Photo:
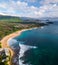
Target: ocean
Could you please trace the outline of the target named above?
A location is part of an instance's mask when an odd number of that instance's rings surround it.
[[[58,65],[58,24],[49,24],[51,25],[41,27],[34,29],[25,31],[21,33],[22,34],[14,38],[9,40],[9,44],[12,49],[16,52],[17,51],[18,52],[17,56],[14,61],[16,64],[17,65]]]

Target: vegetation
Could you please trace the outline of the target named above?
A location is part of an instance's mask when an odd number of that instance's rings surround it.
[[[42,26],[42,24],[37,23],[33,23],[21,22],[12,22],[4,21],[0,21],[0,40],[5,36],[18,30],[29,28]]]
[[[4,54],[0,55],[0,65],[8,65],[8,61],[6,60],[7,56],[3,53]],[[3,60],[5,61],[2,61]]]
[[[0,48],[2,48],[1,43],[0,44]]]
[[[0,15],[0,21],[4,21],[11,22],[21,22],[22,21],[19,17],[9,16],[4,16]]]
[[[8,65],[7,62],[1,62],[0,65]]]

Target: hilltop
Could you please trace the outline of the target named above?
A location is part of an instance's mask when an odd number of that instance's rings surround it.
[[[4,21],[13,22],[20,22],[23,21],[19,18],[21,17],[11,16],[0,15],[0,21]]]

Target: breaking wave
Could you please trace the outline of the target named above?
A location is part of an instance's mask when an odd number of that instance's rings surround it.
[[[19,65],[32,65],[30,64],[23,64],[24,60],[21,60],[20,58],[24,56],[24,52],[26,52],[28,50],[34,48],[32,49],[38,48],[36,46],[32,46],[26,45],[19,43],[20,49],[19,56]]]
[[[13,49],[15,50],[15,47],[13,47],[17,45],[18,42],[20,49],[19,54],[19,65],[32,65],[30,64],[23,64],[24,60],[21,60],[20,58],[24,56],[24,52],[25,52],[30,49],[36,49],[38,47],[34,46],[25,45],[25,42],[19,41],[15,40],[17,39],[11,39],[11,37],[8,41],[9,46]]]

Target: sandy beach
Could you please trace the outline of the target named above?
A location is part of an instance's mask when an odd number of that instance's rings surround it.
[[[8,40],[11,38],[13,38],[19,35],[24,31],[29,30],[27,29],[23,29],[25,30],[20,30],[13,33],[6,36],[0,41],[2,44],[1,43],[3,49],[4,48],[8,48],[11,54],[11,59],[13,57],[14,53],[14,51],[10,48],[8,44]],[[12,65],[10,63],[9,61],[9,65]]]
[[[30,30],[37,28],[36,26],[35,28],[25,29],[17,31],[6,36],[0,41],[2,46],[2,48],[8,48],[11,54],[11,59],[13,57],[14,53],[14,52],[10,47],[8,44],[8,40],[13,38],[21,34],[23,31]],[[11,62],[8,64],[11,65]]]

